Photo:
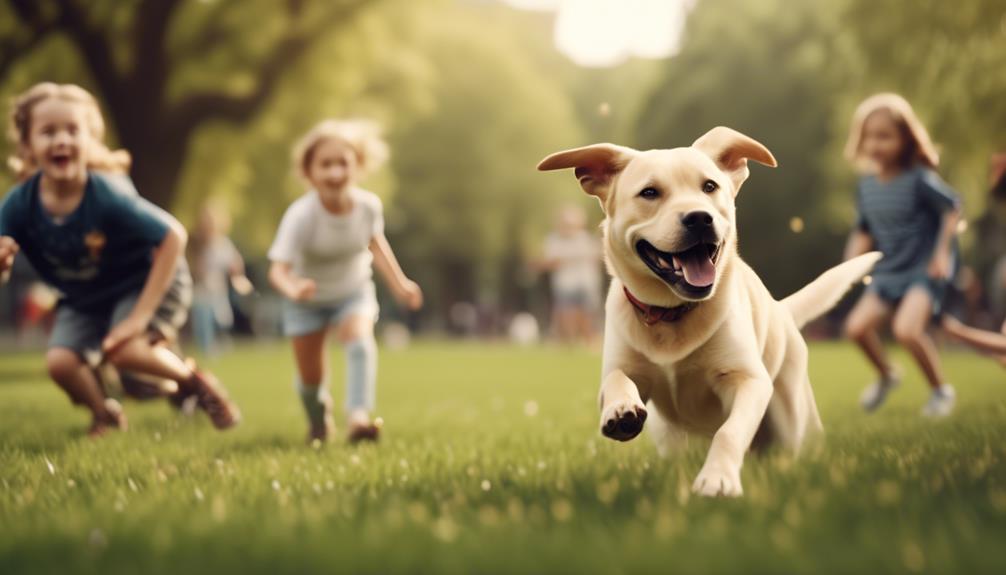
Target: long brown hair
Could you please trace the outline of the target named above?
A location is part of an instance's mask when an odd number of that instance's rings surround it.
[[[105,124],[96,99],[86,90],[74,84],[58,84],[50,82],[43,82],[33,86],[12,101],[8,130],[8,140],[15,146],[15,152],[8,157],[8,164],[19,180],[26,179],[38,170],[37,160],[31,154],[29,142],[33,109],[40,103],[51,98],[56,98],[82,106],[85,114],[86,128],[91,138],[86,166],[90,169],[119,173],[127,172],[131,164],[131,157],[126,150],[110,150],[104,142],[105,132]]]
[[[864,168],[868,166],[868,161],[862,157],[861,150],[865,123],[870,116],[879,111],[889,113],[900,130],[904,143],[902,161],[905,166],[920,163],[934,169],[939,165],[939,154],[926,129],[907,100],[896,93],[878,93],[861,102],[855,112],[845,148],[845,157],[857,167]]]

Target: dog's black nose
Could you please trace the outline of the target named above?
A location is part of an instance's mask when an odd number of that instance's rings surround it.
[[[690,230],[699,230],[711,227],[713,222],[713,217],[709,212],[699,210],[697,211],[692,211],[682,215],[681,220],[683,226]]]

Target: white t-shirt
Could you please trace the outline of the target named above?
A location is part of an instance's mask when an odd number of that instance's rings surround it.
[[[552,233],[546,238],[544,249],[546,259],[558,261],[558,265],[552,273],[552,285],[554,290],[565,291],[588,290],[589,294],[599,289],[601,248],[599,240],[586,230],[581,230],[571,235]]]
[[[383,208],[380,199],[371,192],[354,188],[350,190],[352,207],[346,214],[333,214],[324,207],[317,192],[312,189],[290,205],[283,217],[268,256],[271,261],[289,263],[297,276],[314,280],[318,286],[314,301],[328,302],[344,299],[364,287],[372,278],[372,255],[369,249],[370,241],[384,231]]]
[[[233,322],[233,314],[229,299],[229,287],[231,272],[235,264],[240,261],[240,255],[233,243],[227,236],[219,235],[211,239],[192,263],[194,280],[194,297],[203,304],[211,306],[218,324],[222,326],[231,326]]]

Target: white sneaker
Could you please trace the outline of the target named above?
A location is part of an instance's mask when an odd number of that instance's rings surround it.
[[[888,374],[883,376],[864,390],[860,398],[860,403],[863,409],[868,413],[876,410],[884,403],[889,392],[895,388],[900,384],[901,375],[899,370],[892,368]]]
[[[949,416],[953,410],[956,400],[956,394],[954,388],[948,384],[943,384],[940,388],[932,391],[930,398],[921,411],[921,416],[932,418],[943,418]]]

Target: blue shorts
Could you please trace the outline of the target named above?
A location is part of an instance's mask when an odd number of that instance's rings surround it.
[[[283,332],[288,337],[300,336],[321,331],[333,325],[337,325],[350,316],[358,315],[366,317],[376,322],[379,309],[374,282],[368,282],[355,293],[342,299],[330,302],[296,302],[288,300],[284,301],[282,316]]]
[[[53,329],[48,344],[49,348],[66,348],[75,351],[83,358],[95,357],[100,353],[102,341],[112,327],[127,318],[132,311],[140,295],[139,290],[125,295],[104,311],[83,312],[61,303],[56,310]],[[151,341],[164,340],[173,342],[177,339],[179,330],[187,319],[192,300],[192,280],[187,269],[177,271],[168,290],[155,312],[148,327],[148,331]]]
[[[912,288],[919,287],[925,289],[932,299],[932,318],[937,319],[942,314],[944,301],[947,295],[949,287],[949,280],[936,280],[923,273],[905,273],[896,275],[881,275],[873,277],[868,289],[876,293],[881,300],[892,306],[897,306],[903,298]]]

